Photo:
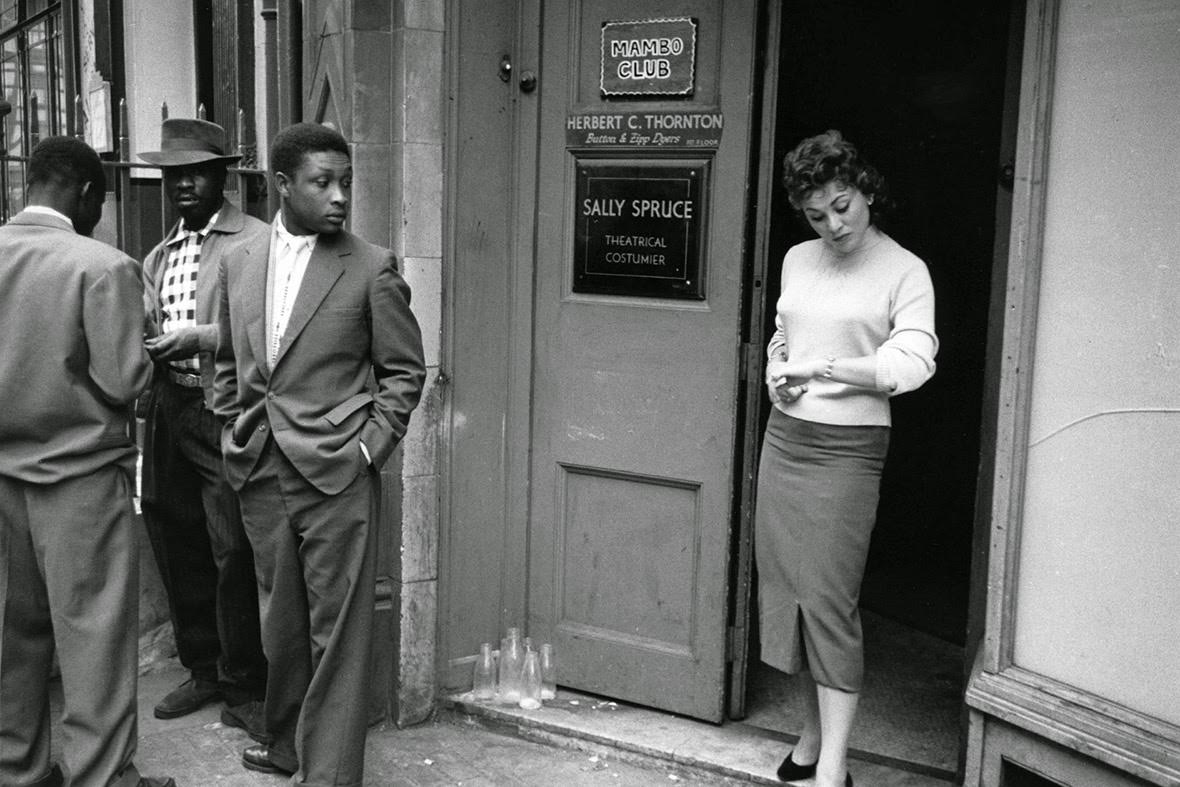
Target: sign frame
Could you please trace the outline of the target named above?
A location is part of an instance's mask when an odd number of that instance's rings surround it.
[[[658,149],[679,148],[715,152],[719,147],[724,125],[724,115],[715,109],[694,107],[671,110],[642,110],[615,108],[585,112],[570,112],[566,118],[566,147],[588,149],[621,148],[633,149],[640,148]]]
[[[576,158],[575,167],[572,293],[701,301],[706,297],[705,281],[707,272],[702,256],[706,245],[710,167],[709,159],[663,158]],[[606,215],[594,211],[597,203],[606,205]],[[688,218],[676,216],[677,211],[688,211]],[[637,266],[653,265],[651,271]]]
[[[682,16],[651,19],[606,21],[602,23],[600,49],[600,91],[603,96],[618,96],[691,97],[695,89],[696,46],[698,34],[698,21],[692,17]],[[648,38],[612,38],[612,33],[625,36],[627,32]],[[659,35],[668,31],[680,33],[673,37]],[[669,82],[665,88],[660,85],[663,81]],[[630,72],[624,77],[624,67]]]

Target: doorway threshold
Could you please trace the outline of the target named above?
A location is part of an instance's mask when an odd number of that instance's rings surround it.
[[[606,698],[562,689],[539,710],[524,710],[515,705],[475,701],[470,692],[447,696],[442,703],[443,710],[473,723],[480,723],[528,739],[639,764],[670,765],[705,776],[720,777],[743,783],[781,785],[774,772],[798,737],[732,721],[717,725]],[[954,773],[857,750],[849,750],[850,769],[857,783],[879,787],[944,787],[954,783]]]

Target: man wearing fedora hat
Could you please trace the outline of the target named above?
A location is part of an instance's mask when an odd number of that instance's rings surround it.
[[[147,350],[157,369],[146,405],[142,501],[143,515],[168,598],[179,658],[192,676],[157,703],[153,713],[163,719],[184,716],[215,700],[225,699],[222,721],[262,739],[261,701],[265,696],[266,662],[262,652],[253,554],[243,527],[236,496],[225,480],[220,447],[221,420],[212,411],[213,354],[218,340],[217,308],[220,301],[218,269],[221,260],[239,246],[268,238],[269,227],[224,199],[227,166],[241,157],[226,152],[226,133],[220,125],[200,119],[169,118],[163,122],[160,151],[140,153],[142,160],[161,166],[164,191],[181,218],[144,261]]]

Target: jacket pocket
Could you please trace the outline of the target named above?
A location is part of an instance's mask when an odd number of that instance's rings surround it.
[[[364,310],[359,307],[337,307],[321,309],[317,312],[316,316],[323,319],[332,320],[360,320],[364,315]]]
[[[228,434],[229,442],[235,447],[241,447],[245,445],[248,440],[250,429],[246,429],[243,419],[239,416],[227,422],[223,427],[223,437]]]
[[[361,408],[373,401],[371,394],[364,392],[355,395],[347,399],[329,411],[324,417],[326,420],[334,426],[338,426],[351,415]]]

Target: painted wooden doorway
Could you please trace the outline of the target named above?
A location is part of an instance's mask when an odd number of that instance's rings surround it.
[[[538,94],[540,98],[532,362],[528,592],[529,634],[557,643],[563,685],[719,722],[724,714],[726,631],[738,396],[742,356],[740,340],[743,256],[756,13],[756,2],[578,0],[543,4]],[[677,96],[604,95],[604,86],[619,73],[603,40],[612,22],[667,20],[691,19],[696,37],[691,92]],[[624,264],[622,282],[583,286],[581,277],[597,263],[584,244],[598,242],[616,253],[640,254],[642,242],[610,239],[659,237],[662,220],[685,219],[685,202],[691,203],[691,218],[684,222],[697,243],[680,289],[650,289]],[[635,203],[658,193],[676,215],[633,212],[625,230],[585,229],[593,210],[639,210]],[[715,147],[690,148],[688,131],[718,141]],[[608,181],[619,189],[596,205],[595,184]],[[665,198],[677,179],[690,184],[681,199]],[[658,130],[678,137],[678,145],[653,142]],[[580,117],[620,117],[621,128]],[[596,130],[617,137],[614,145],[588,133]],[[679,121],[698,112],[712,117],[704,121]]]
[[[926,261],[935,286],[940,347],[937,374],[922,390],[892,400],[893,427],[873,542],[860,599],[865,614],[868,675],[851,746],[950,778],[957,767],[963,679],[971,661],[969,595],[974,535],[989,532],[975,528],[976,485],[986,405],[989,319],[1003,299],[1002,271],[1006,261],[1011,182],[1003,174],[1015,146],[1015,98],[1018,85],[1022,3],[967,5],[908,0],[901,2],[769,5],[764,137],[758,237],[766,284],[761,313],[752,309],[759,349],[773,329],[782,257],[788,248],[815,235],[794,213],[781,189],[782,158],[800,139],[833,128],[842,131],[885,176],[899,206],[883,228]],[[801,725],[790,681],[759,663],[756,603],[752,603],[749,674],[735,661],[732,715],[768,729],[795,734]],[[750,409],[761,433],[770,409],[764,392],[756,390],[760,405]]]

